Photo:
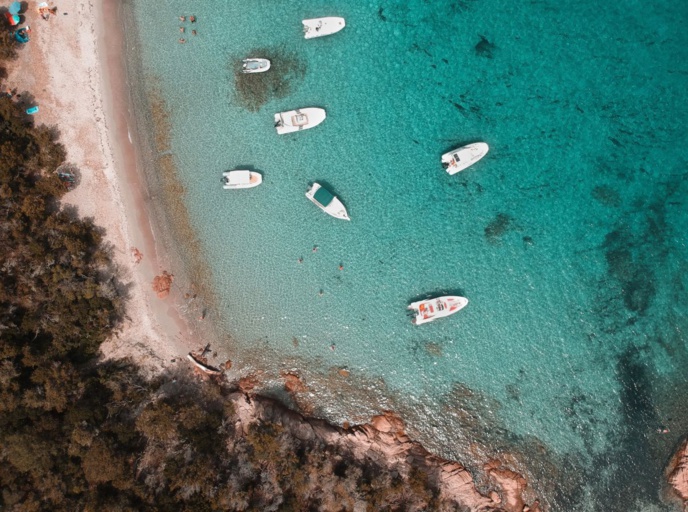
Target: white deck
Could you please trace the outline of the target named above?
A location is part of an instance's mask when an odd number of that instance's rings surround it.
[[[343,29],[346,24],[344,18],[340,17],[325,17],[319,18],[302,20],[304,31],[304,37],[308,39],[320,37],[333,34]]]
[[[262,176],[256,172],[245,170],[235,170],[231,171],[227,171],[223,172],[223,178],[222,180],[224,189],[243,189],[256,187],[262,183]]]
[[[313,107],[308,107],[284,112],[276,113],[274,116],[275,127],[278,134],[286,134],[311,128],[323,122],[326,117],[325,109]]]
[[[441,161],[447,172],[452,175],[464,170],[477,162],[485,156],[489,150],[489,145],[483,142],[478,142],[455,149],[442,155]]]

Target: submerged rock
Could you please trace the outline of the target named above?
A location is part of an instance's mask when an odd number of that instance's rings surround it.
[[[260,48],[248,51],[247,55],[270,59],[271,63],[269,71],[261,73],[242,73],[240,62],[238,67],[234,58],[230,64],[234,70],[235,86],[237,98],[241,106],[252,112],[258,111],[264,104],[273,99],[283,98],[292,93],[297,85],[301,82],[306,73],[306,64],[295,54],[275,49]]]

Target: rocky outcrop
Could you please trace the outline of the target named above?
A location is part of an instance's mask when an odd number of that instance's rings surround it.
[[[174,275],[167,272],[168,271],[163,271],[161,275],[155,276],[155,277],[152,283],[153,290],[157,293],[158,298],[162,299],[166,298],[170,294],[171,286],[174,280]]]
[[[373,417],[370,423],[346,428],[337,427],[319,419],[307,418],[272,399],[260,396],[251,396],[241,393],[234,393],[230,396],[238,419],[236,429],[247,433],[251,424],[258,422],[272,422],[280,424],[291,431],[295,437],[304,441],[319,440],[329,445],[338,447],[358,460],[373,460],[383,466],[396,468],[401,471],[421,470],[435,483],[443,499],[450,500],[473,512],[542,512],[537,502],[529,506],[525,504],[522,496],[527,484],[522,476],[496,462],[489,463],[486,472],[492,486],[485,495],[479,492],[470,472],[458,462],[450,461],[431,454],[420,444],[412,440],[405,434],[403,421],[391,411]]]
[[[688,438],[683,443],[670,462],[667,471],[668,481],[677,497],[682,501],[684,510],[688,512]]]

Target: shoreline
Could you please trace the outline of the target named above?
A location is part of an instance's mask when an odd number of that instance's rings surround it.
[[[101,3],[63,6],[56,15],[47,20],[41,19],[32,2],[25,11],[26,23],[32,26],[32,40],[19,50],[20,58],[9,65],[7,85],[32,99],[40,108],[34,122],[58,127],[60,141],[66,149],[67,162],[79,168],[81,177],[79,184],[62,198],[63,206],[75,208],[79,216],[92,218],[93,223],[104,230],[104,241],[111,249],[113,261],[119,272],[126,303],[126,318],[113,337],[100,347],[104,358],[132,357],[147,372],[158,373],[172,361],[184,358],[187,352],[199,344],[192,326],[180,311],[180,293],[174,293],[164,301],[158,298],[152,288],[153,277],[170,268],[170,259],[156,234],[156,222],[150,211],[150,200],[143,182],[127,90],[128,80],[124,64],[123,35],[115,1],[106,0]],[[132,255],[133,248],[140,250],[144,258],[137,264]],[[61,49],[58,57],[51,52],[54,48]],[[24,72],[30,65],[31,73]]]
[[[34,31],[31,43],[20,50],[22,58],[10,67],[9,85],[31,93],[42,108],[35,122],[58,126],[61,132],[60,140],[67,150],[67,160],[81,168],[82,179],[79,186],[63,198],[63,204],[78,208],[79,215],[93,218],[95,224],[106,229],[105,240],[111,247],[114,259],[128,288],[127,320],[115,337],[102,347],[105,358],[133,357],[137,364],[155,374],[171,367],[170,360],[186,364],[186,353],[206,344],[202,336],[216,327],[209,318],[203,324],[187,311],[190,303],[184,292],[198,278],[199,294],[211,309],[212,296],[203,294],[202,269],[191,268],[187,277],[180,261],[194,256],[173,253],[174,237],[164,236],[176,226],[165,226],[167,218],[156,214],[155,208],[164,209],[147,184],[146,165],[138,134],[127,73],[125,40],[120,15],[121,7],[116,0],[106,0],[100,4],[68,8],[69,14],[45,22],[36,14],[32,3],[26,16]],[[172,294],[167,299],[158,299],[150,283],[163,269],[177,275]],[[141,263],[135,263],[130,252],[134,246],[145,255]],[[32,71],[23,76],[21,64],[29,66]],[[58,55],[51,55],[51,48],[65,49]],[[480,471],[472,477],[480,484]]]

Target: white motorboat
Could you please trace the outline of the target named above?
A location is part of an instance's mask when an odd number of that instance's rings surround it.
[[[489,145],[483,142],[478,142],[455,149],[442,155],[441,161],[443,166],[450,175],[456,174],[472,165],[484,157],[488,153]]]
[[[249,58],[243,59],[242,72],[245,73],[259,73],[264,72],[270,69],[271,63],[268,59],[262,58]]]
[[[323,122],[326,117],[326,111],[321,108],[312,107],[277,113],[274,115],[275,127],[278,134],[286,134],[311,128]]]
[[[346,210],[346,209],[339,199],[328,190],[321,186],[319,183],[315,182],[306,193],[306,197],[310,200],[326,213],[336,218],[349,221],[350,219]]]
[[[468,304],[468,298],[457,296],[444,296],[435,298],[411,303],[407,308],[415,312],[415,316],[412,321],[416,325],[418,325],[432,321],[438,318],[446,317],[458,312]]]
[[[308,39],[320,37],[333,34],[342,30],[345,26],[345,20],[341,17],[323,17],[319,18],[302,20],[304,31],[304,37]]]
[[[224,171],[222,180],[224,189],[242,189],[256,187],[262,183],[262,175],[256,172],[245,170],[235,170],[231,171]]]

